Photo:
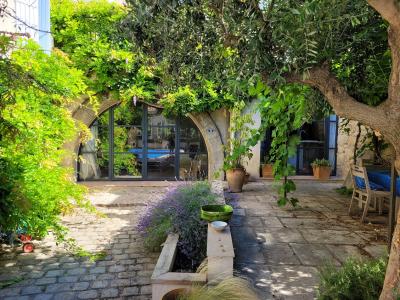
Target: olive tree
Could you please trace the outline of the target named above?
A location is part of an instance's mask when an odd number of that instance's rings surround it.
[[[310,86],[321,93],[337,115],[348,119],[355,120],[380,132],[394,147],[396,154],[396,167],[400,170],[400,4],[398,0],[206,0],[178,0],[127,0],[132,12],[123,25],[128,36],[148,55],[154,58],[163,68],[160,91],[169,93],[183,85],[207,91],[207,83],[211,82],[213,91],[219,92],[219,100],[222,106],[227,97],[235,99],[245,97],[247,87],[259,79],[275,88],[288,83],[298,83]],[[387,273],[381,299],[393,299],[399,291],[400,270],[400,228],[396,225]],[[205,104],[190,109],[209,109],[209,105]]]

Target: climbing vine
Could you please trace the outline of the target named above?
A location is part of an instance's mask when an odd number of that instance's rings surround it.
[[[297,130],[306,122],[312,120],[312,113],[306,111],[307,105],[307,99],[313,96],[314,91],[306,86],[297,84],[290,84],[279,86],[272,90],[260,81],[249,87],[249,94],[256,97],[261,101],[259,106],[262,118],[262,125],[259,131],[259,135],[255,135],[251,143],[255,144],[265,131],[268,128],[272,130],[272,141],[270,151],[268,154],[268,160],[274,164],[273,170],[275,180],[283,183],[279,187],[279,192],[278,205],[283,206],[289,203],[295,206],[299,200],[289,195],[296,189],[295,182],[287,177],[295,174],[295,167],[289,163],[289,158],[296,154],[297,146],[300,140]]]
[[[105,0],[82,1],[62,0],[52,0],[51,11],[51,21],[55,47],[66,53],[74,66],[83,72],[86,84],[90,87],[94,94],[110,96],[115,99],[130,100],[134,96],[148,102],[156,102],[158,90],[157,85],[159,81],[159,69],[152,60],[143,55],[135,46],[121,35],[118,28],[119,24],[126,18],[127,10],[123,5]]]

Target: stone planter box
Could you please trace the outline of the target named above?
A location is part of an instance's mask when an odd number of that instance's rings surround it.
[[[233,265],[234,253],[230,228],[229,225],[224,231],[220,232],[213,229],[209,223],[207,237],[207,271],[204,273],[194,273],[172,272],[177,251],[177,245],[179,237],[177,234],[169,234],[162,250],[151,278],[152,288],[152,300],[165,300],[169,299],[165,295],[170,295],[185,289],[189,289],[194,284],[216,284],[226,278],[233,276]],[[223,193],[222,186],[217,184],[212,184],[213,190],[218,189],[217,194]],[[221,196],[218,202],[225,202]]]

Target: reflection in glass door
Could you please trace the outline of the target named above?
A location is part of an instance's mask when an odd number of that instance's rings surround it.
[[[110,126],[111,130],[111,136],[113,143],[113,152],[109,154],[113,158],[110,162],[110,168],[113,172],[112,177],[119,179],[126,179],[143,178],[143,161],[144,157],[143,128],[144,117],[142,104],[135,105],[131,102],[124,103],[117,107],[111,109],[111,122],[113,126]]]
[[[112,108],[100,116],[91,126],[92,138],[89,142],[80,147],[80,158],[78,166],[78,180],[120,180],[151,179],[157,180],[166,179],[177,179],[194,180],[207,178],[208,168],[207,152],[204,141],[198,129],[189,118],[183,118],[176,120],[165,117],[162,113],[162,109],[145,104],[129,102]]]
[[[147,106],[147,138],[146,142],[147,154],[147,176],[150,178],[175,178],[176,175],[177,139],[176,121],[169,119],[162,115],[162,110],[155,107]]]

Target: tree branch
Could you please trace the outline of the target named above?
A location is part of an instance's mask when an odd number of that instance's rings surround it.
[[[355,120],[374,129],[382,132],[387,124],[387,117],[383,107],[373,107],[359,102],[349,95],[343,85],[337,80],[335,76],[330,73],[329,67],[326,63],[321,66],[315,67],[308,71],[308,76],[303,76],[295,74],[292,74],[286,77],[287,82],[294,82],[306,84],[314,87],[320,90],[320,91],[325,97],[337,115],[351,120]]]
[[[396,27],[398,30],[400,27],[400,2],[397,0],[368,0],[369,5],[372,7],[389,23],[391,27]]]

